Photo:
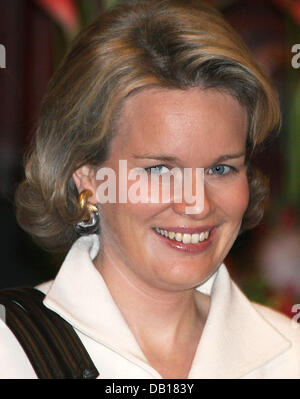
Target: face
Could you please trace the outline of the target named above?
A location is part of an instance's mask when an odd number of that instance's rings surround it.
[[[172,200],[168,203],[107,203],[101,205],[102,261],[112,259],[119,271],[137,284],[141,283],[165,290],[185,290],[196,286],[210,276],[222,262],[230,249],[238,234],[243,216],[248,204],[249,194],[245,163],[245,149],[247,126],[247,113],[232,96],[221,91],[193,89],[186,90],[147,89],[127,98],[119,120],[117,136],[113,139],[109,158],[101,167],[108,167],[115,170],[118,182],[119,160],[127,160],[127,169],[140,168],[159,175],[166,173],[173,168],[204,168],[204,207],[193,214],[185,212],[188,205],[183,198],[182,203],[176,203]],[[95,179],[94,184],[95,190],[101,182]],[[150,196],[151,187],[147,186],[147,192]],[[128,182],[128,191],[133,183]]]

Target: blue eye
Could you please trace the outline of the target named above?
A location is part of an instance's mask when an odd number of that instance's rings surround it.
[[[210,167],[208,174],[222,176],[226,175],[233,172],[236,172],[236,170],[234,167],[226,165],[217,165],[211,168]]]
[[[169,170],[166,166],[162,165],[156,165],[151,167],[145,168],[146,171],[151,173],[153,174],[157,174],[159,175],[164,174],[169,172]]]

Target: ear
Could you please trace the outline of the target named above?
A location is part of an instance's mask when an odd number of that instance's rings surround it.
[[[77,188],[78,192],[79,193],[80,193],[84,190],[88,189],[92,192],[92,196],[90,197],[89,198],[89,202],[93,204],[97,204],[96,194],[96,190],[97,188],[95,171],[92,167],[88,165],[84,165],[76,170],[73,174],[72,176]]]

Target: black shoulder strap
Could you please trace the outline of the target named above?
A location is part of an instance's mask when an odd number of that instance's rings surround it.
[[[5,313],[5,321],[7,325],[12,331],[22,346],[36,373],[39,378],[59,378],[89,379],[96,378],[99,374],[86,350],[78,336],[70,324],[57,314],[43,305],[44,294],[38,290],[33,288],[15,288],[13,289],[0,290],[0,304],[4,305]]]

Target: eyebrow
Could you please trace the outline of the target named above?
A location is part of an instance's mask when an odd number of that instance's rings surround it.
[[[133,154],[134,158],[141,159],[151,159],[165,161],[174,162],[178,161],[178,158],[176,157],[164,154],[157,154],[145,153],[147,154],[137,155]]]
[[[179,162],[179,160],[177,157],[171,156],[167,154],[155,154],[148,153],[140,155],[135,155],[133,154],[134,157],[138,159],[150,159],[168,162]],[[241,156],[245,156],[245,151],[237,153],[231,154],[226,154],[222,155],[212,162],[213,165],[218,163],[221,162],[232,159],[237,159],[243,157]]]

